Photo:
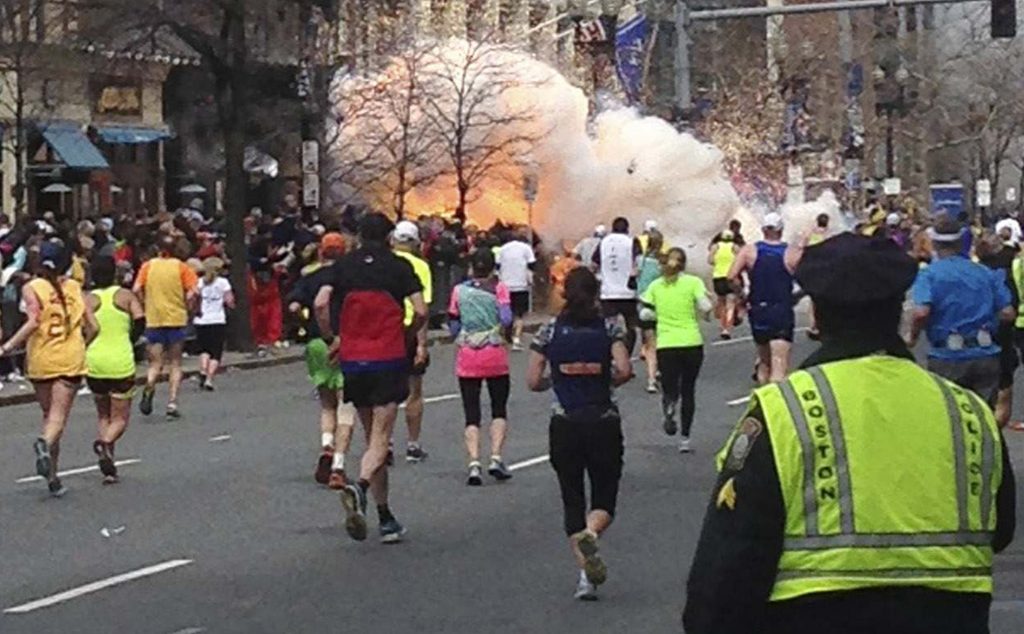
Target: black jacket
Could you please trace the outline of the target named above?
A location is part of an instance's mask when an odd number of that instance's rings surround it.
[[[752,402],[747,416],[760,420],[764,431],[753,441],[746,459],[737,470],[722,470],[709,504],[687,586],[687,603],[682,617],[686,634],[987,634],[991,595],[939,591],[921,587],[888,588],[816,594],[780,602],[768,603],[783,548],[785,511],[770,439],[759,404]],[[880,351],[897,356],[913,358],[898,337],[884,341],[862,339],[858,342],[827,341],[802,367],[863,356]],[[997,494],[997,530],[992,544],[997,552],[1005,549],[1012,539],[1015,527],[1015,483],[1006,447],[1003,443],[1003,482]],[[721,488],[732,477],[737,498],[733,509],[719,509],[716,503]]]

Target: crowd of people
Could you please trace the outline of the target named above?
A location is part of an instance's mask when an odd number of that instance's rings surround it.
[[[634,378],[632,356],[640,343],[649,393],[661,395],[663,430],[689,454],[705,343],[701,322],[716,317],[723,340],[748,320],[755,348],[753,381],[758,385],[745,415],[718,458],[719,476],[694,564],[685,619],[690,632],[747,632],[764,615],[777,631],[804,631],[857,610],[887,624],[906,623],[885,614],[884,605],[903,600],[921,619],[954,619],[968,632],[981,632],[970,594],[991,594],[991,556],[1010,542],[1014,525],[1013,476],[1000,431],[1009,421],[1014,370],[1024,325],[1016,309],[1024,288],[1020,225],[1006,219],[993,231],[974,234],[955,218],[941,217],[926,228],[906,227],[903,217],[873,217],[852,232],[838,231],[824,215],[797,241],[786,243],[784,216],[769,212],[760,221],[761,240],[747,242],[735,220],[708,245],[711,287],[689,271],[686,251],[669,243],[652,220],[635,236],[626,217],[616,218],[548,263],[541,263],[530,227],[497,226],[487,231],[432,217],[394,223],[381,213],[361,212],[328,229],[287,201],[278,214],[253,213],[246,219],[252,331],[257,344],[271,348],[291,338],[304,343],[309,378],[321,402],[314,480],[340,492],[347,533],[357,541],[368,539],[368,500],[375,501],[380,541],[399,543],[406,533],[390,505],[388,467],[395,461],[394,428],[404,405],[407,430],[406,461],[415,465],[429,457],[421,442],[424,376],[431,371],[426,329],[439,316],[455,340],[455,367],[465,419],[466,485],[513,478],[502,456],[508,440],[512,354],[523,350],[524,317],[534,309],[539,281],[551,285],[556,315],[540,328],[528,349],[526,383],[531,390],[554,392],[549,432],[550,456],[561,493],[565,533],[579,570],[575,598],[592,601],[609,574],[598,544],[615,517],[625,442],[614,390]],[[168,217],[55,225],[51,216],[25,222],[0,236],[5,272],[20,323],[3,330],[0,359],[25,347],[25,374],[33,383],[43,415],[42,433],[33,446],[37,470],[55,497],[65,492],[56,470],[61,436],[83,378],[95,398],[99,426],[94,451],[106,482],[116,483],[115,446],[126,430],[135,386],[134,341],[144,336],[149,366],[138,409],[151,416],[159,377],[169,370],[168,419],[178,419],[182,353],[192,331],[200,354],[200,389],[213,391],[234,298],[216,225],[194,206]],[[893,468],[897,455],[878,450],[887,432],[886,420],[901,442],[918,440],[929,449],[906,459],[900,476],[928,484],[896,510],[870,492],[886,483],[866,476],[874,464]],[[796,329],[795,305],[806,294],[814,302],[811,335],[822,347],[794,372],[789,362]],[[346,465],[356,419],[364,427],[366,446],[356,465]],[[928,338],[930,375],[913,363],[911,350],[922,333]],[[482,392],[490,394],[489,454],[481,454]],[[914,305],[909,335],[899,333],[908,291]],[[824,591],[832,614],[800,602]],[[924,594],[902,594],[911,578]],[[923,631],[894,626],[873,631]]]

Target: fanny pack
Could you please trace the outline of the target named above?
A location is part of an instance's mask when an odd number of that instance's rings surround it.
[[[580,408],[572,411],[565,411],[559,406],[557,411],[552,414],[552,421],[557,420],[588,424],[597,423],[610,423],[617,424],[621,423],[621,416],[617,406],[613,404],[609,406],[592,406]]]
[[[958,333],[950,333],[945,340],[934,347],[955,351],[973,348],[985,348],[994,345],[994,341],[992,335],[986,330],[981,330],[973,336],[965,336]]]
[[[456,344],[462,347],[467,347],[473,349],[480,349],[492,346],[500,346],[504,344],[504,339],[501,333],[500,327],[496,327],[486,331],[471,332],[461,331],[456,338]]]

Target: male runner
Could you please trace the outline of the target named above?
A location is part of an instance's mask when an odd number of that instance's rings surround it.
[[[753,337],[757,347],[758,359],[756,376],[758,384],[781,381],[787,376],[794,331],[793,286],[793,272],[798,265],[803,252],[803,246],[790,246],[782,241],[783,220],[781,215],[773,212],[766,215],[762,223],[764,240],[743,247],[737,255],[728,276],[735,285],[740,283],[744,272],[748,273],[750,281],[749,306],[749,315]]]
[[[409,374],[406,353],[406,330],[416,332],[428,318],[420,282],[410,264],[389,250],[388,239],[394,225],[381,213],[369,213],[359,223],[360,247],[334,264],[315,300],[315,311],[325,342],[336,350],[346,382],[345,399],[356,407],[366,434],[367,446],[362,458],[358,481],[342,490],[342,502],[346,512],[346,530],[353,539],[363,542],[367,535],[366,517],[367,491],[371,489],[377,505],[382,543],[400,542],[405,531],[388,507],[387,454],[398,408],[409,396]],[[330,316],[331,301],[340,305],[338,335],[334,337]],[[413,321],[407,330],[404,325],[404,301],[408,297],[413,307]]]
[[[626,328],[626,343],[631,355],[634,349],[640,324],[637,303],[637,285],[635,263],[642,251],[639,241],[629,235],[629,221],[622,216],[613,220],[612,233],[604,238],[593,256],[593,262],[598,267],[601,284],[600,298],[605,318],[615,318],[621,315],[624,320]]]
[[[418,463],[427,458],[428,454],[421,448],[420,439],[424,409],[423,392],[423,378],[430,364],[430,358],[427,346],[427,321],[417,331],[407,330],[407,355],[410,371],[410,395],[406,402],[405,413],[408,432],[406,459],[410,463]],[[424,302],[429,306],[432,301],[432,277],[429,264],[420,257],[420,236],[418,227],[410,221],[402,221],[396,226],[393,236],[393,247],[396,254],[410,263],[423,289]],[[406,299],[404,324],[407,329],[413,324],[414,311],[410,301]]]
[[[180,419],[177,398],[183,377],[181,363],[190,310],[194,306],[197,296],[198,278],[191,268],[174,256],[176,241],[172,235],[163,235],[159,240],[159,256],[143,264],[136,279],[133,290],[144,306],[147,329],[145,333],[149,363],[146,383],[140,403],[140,412],[148,417],[152,412],[156,384],[162,373],[165,361],[170,366],[169,377],[169,398],[165,413],[168,419]]]

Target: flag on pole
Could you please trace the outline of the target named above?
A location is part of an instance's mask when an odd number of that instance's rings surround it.
[[[646,45],[649,35],[649,23],[645,15],[638,14],[618,28],[616,35],[616,63],[618,76],[628,101],[631,105],[639,102],[642,94]]]

